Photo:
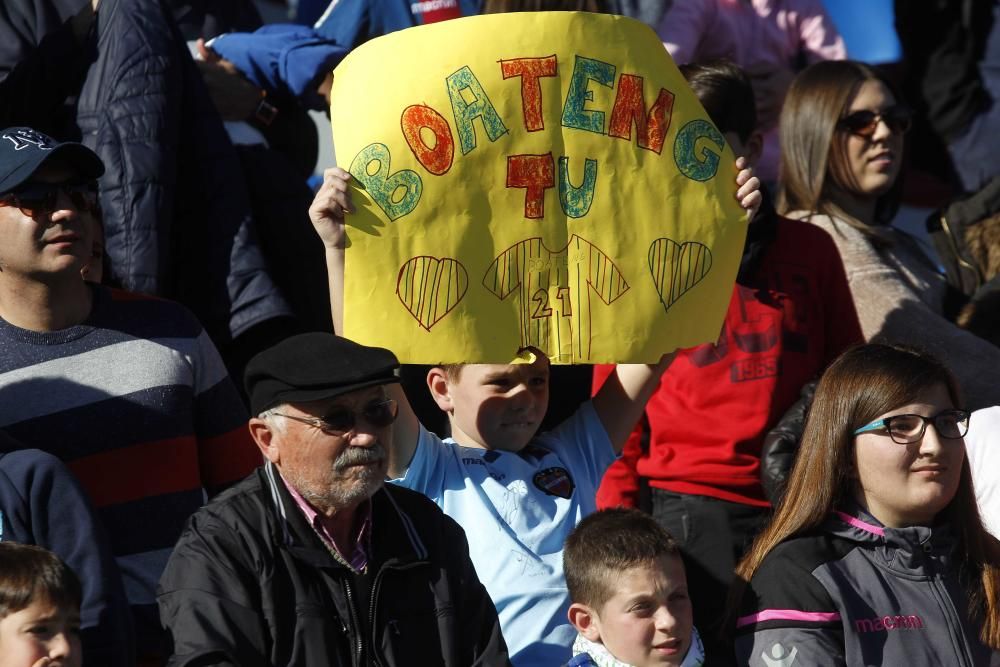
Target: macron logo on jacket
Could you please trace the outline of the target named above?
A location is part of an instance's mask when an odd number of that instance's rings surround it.
[[[879,632],[883,631],[903,629],[924,629],[925,626],[920,616],[916,615],[887,615],[870,619],[859,619],[854,621],[855,630],[859,633]]]
[[[761,658],[768,667],[791,667],[795,661],[798,654],[798,648],[793,646],[790,652],[781,643],[775,643],[771,648],[770,656],[767,652],[761,652]]]

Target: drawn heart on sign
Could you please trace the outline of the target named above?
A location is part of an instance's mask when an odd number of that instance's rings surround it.
[[[685,242],[680,244],[668,238],[658,238],[650,246],[648,254],[649,269],[660,300],[666,311],[684,294],[705,278],[711,268],[712,256],[710,249],[700,242]]]
[[[465,295],[468,285],[467,271],[459,261],[448,257],[418,256],[412,258],[402,265],[397,277],[397,296],[407,310],[420,326],[428,331],[457,305]]]

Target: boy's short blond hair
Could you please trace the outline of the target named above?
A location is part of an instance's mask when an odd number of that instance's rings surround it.
[[[570,534],[565,543],[563,557],[564,571],[571,602],[583,604],[597,610],[614,595],[616,578],[626,569],[653,564],[662,556],[681,557],[677,541],[650,516],[638,510],[625,508],[604,509],[583,519]]]
[[[437,368],[441,368],[445,373],[449,381],[459,381],[462,370],[469,363],[457,363],[449,364],[441,363],[436,365]],[[543,358],[548,361],[551,368],[551,363],[546,355],[540,350],[531,346],[527,347],[519,348],[518,355],[531,354],[536,358]]]
[[[82,599],[81,585],[77,577],[67,565],[53,553],[41,547],[10,542],[0,542],[0,619],[24,609],[36,601],[45,601],[57,608],[79,610]]]

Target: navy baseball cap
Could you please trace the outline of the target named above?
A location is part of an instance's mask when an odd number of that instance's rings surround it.
[[[12,127],[0,131],[0,195],[13,191],[30,179],[33,174],[46,162],[56,160],[68,166],[86,180],[96,179],[104,173],[104,165],[96,153],[80,143],[68,142],[61,143],[42,133],[27,127]]]

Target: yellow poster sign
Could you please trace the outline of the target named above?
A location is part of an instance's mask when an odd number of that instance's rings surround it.
[[[352,172],[356,213],[349,216],[345,277],[345,336],[368,344],[387,347],[409,363],[508,362],[526,345],[543,350],[554,363],[654,362],[665,352],[717,339],[729,301],[747,226],[735,199],[735,159],[721,134],[709,121],[654,33],[645,25],[624,17],[570,12],[478,16],[412,28],[368,42],[350,54],[335,71],[331,122],[340,165]]]

